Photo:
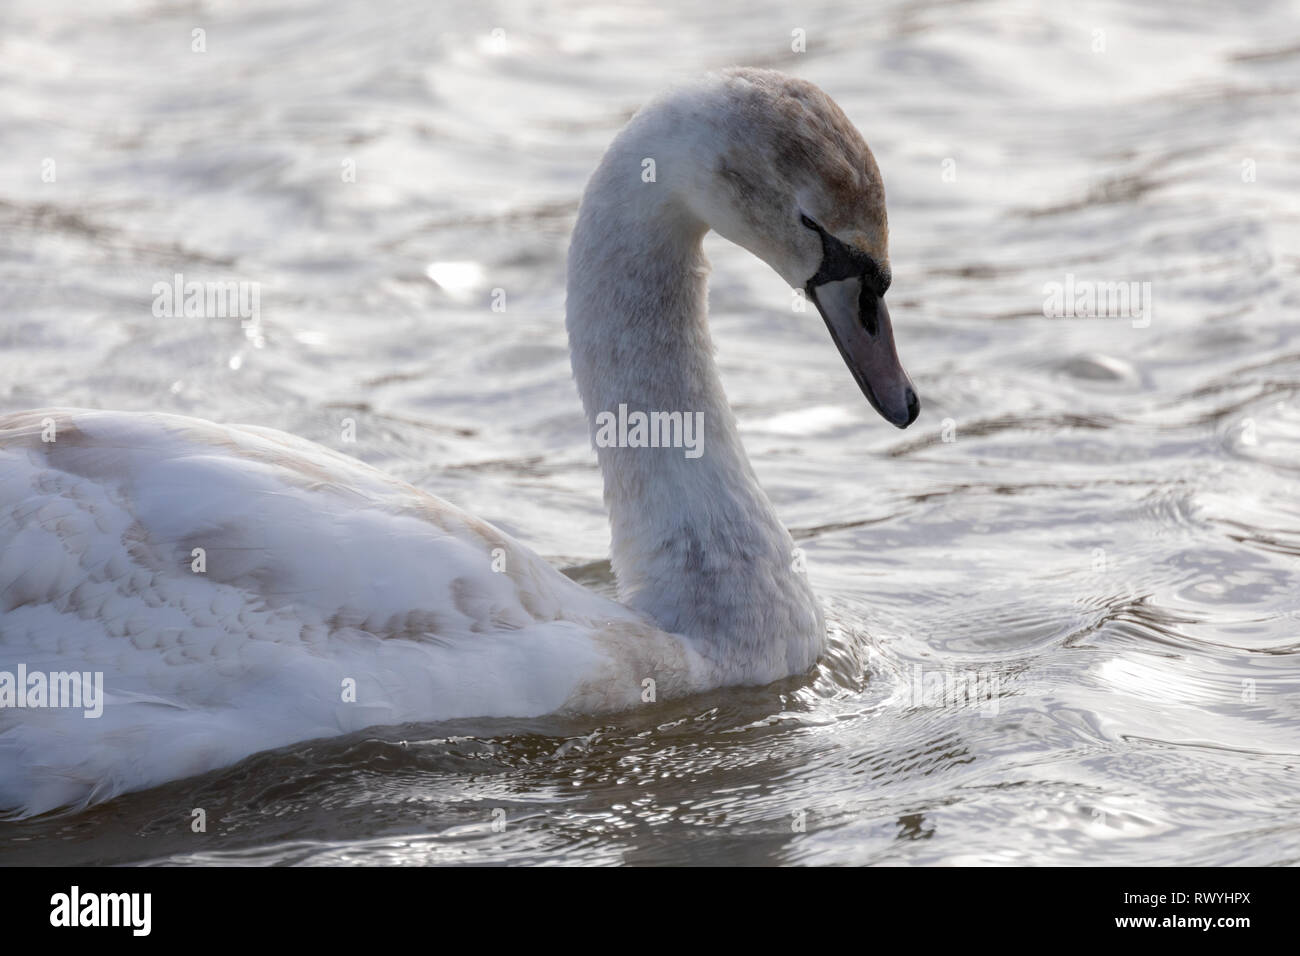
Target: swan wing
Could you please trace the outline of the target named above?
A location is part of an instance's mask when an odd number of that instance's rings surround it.
[[[644,675],[687,679],[698,663],[685,645],[627,609],[580,587],[502,531],[350,457],[270,429],[222,425],[164,414],[47,409],[0,417],[0,704],[4,704],[4,674],[54,674],[103,675],[101,708],[0,705],[0,808],[34,813],[204,772],[262,750],[375,725],[476,716],[534,716],[556,712],[618,709],[636,702]],[[31,704],[30,688],[13,688]]]

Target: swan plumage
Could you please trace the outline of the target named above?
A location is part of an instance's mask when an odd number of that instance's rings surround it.
[[[708,424],[705,453],[695,460],[676,450],[596,445],[611,521],[619,602],[582,588],[501,530],[344,454],[273,430],[153,413],[41,408],[0,417],[0,671],[103,672],[105,703],[99,718],[66,709],[0,707],[0,808],[25,815],[94,801],[224,766],[258,751],[375,726],[456,718],[614,711],[655,699],[733,684],[759,684],[808,670],[821,652],[825,625],[789,535],[754,477],[714,367],[705,310],[707,266],[700,241],[710,227],[759,255],[816,303],[870,401],[900,427],[915,417],[915,395],[899,367],[882,298],[888,270],[883,195],[871,153],[837,107],[816,86],[767,71],[737,69],[675,91],[640,112],[611,146],[583,197],[570,254],[567,314],[575,379],[590,422],[617,405],[701,413]],[[645,181],[643,158],[658,154],[658,176]]]
[[[502,531],[354,459],[267,428],[224,426],[174,415],[50,409],[0,417],[0,534],[6,545],[0,556],[0,670],[104,672],[107,699],[97,719],[76,710],[0,710],[0,803],[34,812],[202,772],[258,751],[371,726],[472,716],[523,716],[618,709],[638,700],[643,674],[688,691],[700,662],[685,644],[641,616],[574,583]]]

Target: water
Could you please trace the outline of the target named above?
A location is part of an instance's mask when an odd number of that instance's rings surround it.
[[[600,485],[568,367],[562,317],[564,249],[584,179],[630,111],[670,80],[735,63],[779,67],[822,84],[864,131],[885,176],[892,230],[892,310],[901,354],[925,402],[921,419],[900,434],[867,407],[814,314],[792,314],[789,290],[760,263],[711,236],[713,327],[723,374],[759,476],[800,543],[827,610],[833,643],[815,679],[670,703],[625,716],[404,727],[298,746],[71,816],[0,825],[0,862],[601,863],[1295,863],[1299,861],[1300,455],[1300,143],[1300,18],[1295,4],[1175,4],[881,3],[400,3],[372,13],[341,2],[80,4],[40,0],[0,12],[0,411],[50,404],[170,411],[275,426],[351,452],[500,525],[595,588],[610,589]],[[259,282],[262,319],[154,317],[153,284],[186,280]],[[1045,286],[1070,282],[1150,282],[1147,318],[1043,318]],[[919,674],[974,675],[997,693],[968,703],[910,698]],[[193,808],[207,810],[208,832],[191,832]],[[340,441],[345,418],[356,421],[356,444]],[[506,313],[489,309],[493,289],[505,290]],[[807,53],[790,52],[795,29],[805,30]]]

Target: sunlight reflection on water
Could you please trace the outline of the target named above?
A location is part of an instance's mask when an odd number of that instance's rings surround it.
[[[3,862],[514,863],[1279,863],[1300,861],[1295,782],[1300,743],[1297,463],[1300,459],[1296,141],[1298,59],[1291,7],[1269,3],[1240,18],[1226,2],[1143,10],[1105,3],[1063,10],[1002,0],[985,4],[818,5],[793,17],[780,2],[628,6],[399,3],[366,21],[351,4],[247,4],[207,13],[208,52],[190,52],[193,12],[132,4],[28,4],[6,11],[0,37],[0,235],[3,410],[53,404],[165,410],[277,427],[336,447],[340,417],[357,419],[356,454],[504,527],[594,587],[611,590],[599,482],[567,362],[563,318],[564,248],[584,179],[629,111],[670,80],[736,62],[780,67],[820,83],[864,130],[889,189],[894,285],[889,295],[901,354],[925,402],[921,420],[900,435],[866,408],[815,317],[790,315],[788,290],[760,263],[711,236],[713,327],[723,374],[761,480],[794,532],[826,606],[833,644],[814,677],[592,720],[486,721],[390,729],[290,749],[71,816],[0,826]],[[171,275],[262,283],[261,348],[252,348],[238,320],[153,318],[149,289]],[[1072,274],[1088,282],[1151,281],[1154,322],[1043,318],[1044,286]],[[905,690],[917,671],[997,673],[998,706],[917,704]],[[217,826],[191,834],[187,808],[203,805]],[[489,307],[493,288],[509,292],[508,321]],[[807,53],[789,52],[793,28],[806,29]],[[40,181],[44,159],[57,162],[57,181]]]

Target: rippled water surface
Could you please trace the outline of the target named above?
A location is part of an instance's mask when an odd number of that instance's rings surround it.
[[[629,112],[669,81],[735,63],[779,67],[822,84],[865,133],[886,179],[892,235],[892,308],[900,351],[925,402],[919,422],[898,433],[867,407],[814,314],[792,314],[788,289],[759,261],[711,236],[713,328],[722,371],[758,475],[800,543],[826,608],[833,643],[815,678],[654,706],[627,716],[404,727],[292,748],[74,815],[0,825],[0,862],[611,863],[1300,863],[1300,495],[1300,124],[1300,15],[1290,3],[1083,4],[977,3],[397,3],[67,3],[43,0],[0,13],[0,412],[50,404],[161,410],[274,426],[346,450],[496,523],[594,587],[611,590],[599,477],[568,367],[563,321],[564,250],[584,180]],[[181,272],[187,279],[260,282],[262,327],[219,318],[155,318],[152,285]],[[1044,318],[1046,285],[1150,282],[1144,318]],[[955,702],[923,693],[931,674],[976,675],[991,699]],[[191,808],[207,809],[208,833],[190,832]],[[342,419],[356,420],[356,444],[340,441]],[[506,313],[488,308],[494,288],[506,290]],[[791,53],[793,30],[805,30],[807,52]]]

